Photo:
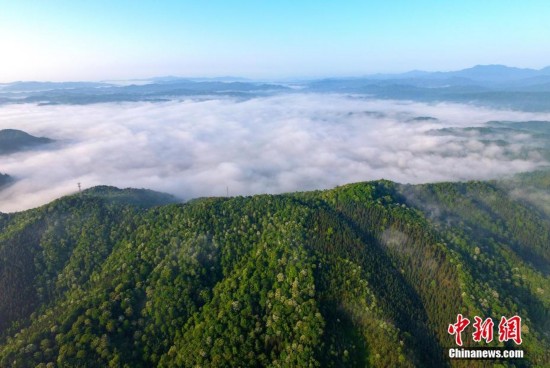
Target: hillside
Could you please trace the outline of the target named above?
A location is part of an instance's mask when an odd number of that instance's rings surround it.
[[[524,359],[499,362],[504,366],[550,366],[550,216],[543,210],[549,203],[533,202],[513,193],[519,186],[513,182],[444,183],[414,186],[380,181],[352,184],[325,191],[247,197],[198,199],[183,205],[151,192],[100,187],[57,200],[40,208],[0,217],[0,367],[68,367],[321,366],[325,367],[370,366],[493,366],[491,361],[449,361],[446,351],[455,341],[446,331],[459,312],[473,320],[474,315],[500,320],[501,316],[521,315]],[[521,184],[545,191],[550,176],[546,171],[519,178]],[[464,334],[465,346],[484,347],[485,343],[473,343],[471,333]],[[497,339],[488,345],[516,347],[513,342],[499,343]]]
[[[0,188],[1,188],[10,183],[13,179],[7,174],[0,173]]]
[[[51,139],[43,137],[36,137],[29,134],[23,131],[14,129],[2,129],[0,132],[0,155],[13,153],[30,149],[40,146],[54,142]]]

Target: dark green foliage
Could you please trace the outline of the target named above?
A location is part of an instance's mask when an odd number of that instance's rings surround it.
[[[523,347],[527,358],[514,365],[550,365],[549,311],[550,307],[549,248],[550,222],[543,211],[513,194],[511,183],[447,183],[406,187],[387,181],[346,185],[329,191],[248,197],[199,199],[186,204],[167,204],[175,199],[150,191],[97,187],[26,212],[0,216],[0,367],[187,367],[277,366],[281,367],[416,366],[465,366],[464,362],[449,362],[445,349],[454,343],[446,328],[459,314],[498,318],[503,315],[521,314],[525,326]],[[535,186],[548,180],[542,175],[531,178]],[[468,361],[468,366],[484,366],[484,361]],[[469,337],[464,335],[467,345],[476,346]]]
[[[171,195],[146,189],[135,189],[131,188],[121,189],[109,186],[97,186],[83,191],[80,195],[84,197],[99,197],[105,202],[111,205],[130,205],[142,208],[146,208],[179,202],[177,198]]]

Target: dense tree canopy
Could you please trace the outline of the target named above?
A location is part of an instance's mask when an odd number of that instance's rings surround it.
[[[456,319],[456,315],[491,317],[495,320],[517,314],[523,318],[524,360],[498,362],[504,366],[550,365],[550,221],[544,205],[513,193],[518,183],[484,182],[450,183],[411,186],[381,181],[346,185],[332,190],[292,194],[226,198],[205,198],[178,205],[171,197],[148,191],[97,187],[27,212],[0,215],[0,367],[201,367],[266,366],[279,367],[416,366],[492,366],[490,361],[449,361],[446,350],[455,343],[446,330]],[[522,188],[532,181],[534,190],[546,190],[542,184],[550,175],[544,174],[521,179]],[[465,335],[465,346],[486,346]],[[495,340],[489,346],[510,346]]]

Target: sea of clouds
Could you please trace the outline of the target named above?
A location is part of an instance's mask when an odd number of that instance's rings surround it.
[[[511,158],[510,150],[519,152],[530,137],[519,134],[506,146],[484,143],[475,134],[465,137],[429,134],[433,130],[449,127],[479,127],[491,120],[550,120],[550,114],[509,111],[447,103],[429,104],[368,99],[364,97],[322,94],[288,94],[244,100],[232,98],[192,99],[164,102],[142,102],[83,105],[54,105],[12,104],[0,106],[0,129],[21,129],[33,135],[54,138],[57,142],[48,148],[0,157],[0,170],[18,179],[14,184],[0,191],[0,211],[9,212],[32,208],[78,190],[77,183],[82,183],[82,189],[102,184],[123,187],[147,188],[174,194],[184,200],[202,196],[241,195],[324,189],[347,183],[385,178],[403,183],[419,183],[441,181],[496,178],[519,172],[532,170],[548,163],[535,154],[521,158]],[[431,116],[438,120],[411,120],[420,116]]]

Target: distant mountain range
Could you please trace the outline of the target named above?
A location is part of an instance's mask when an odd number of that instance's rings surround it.
[[[539,70],[534,69],[510,67],[503,65],[476,65],[476,66],[458,71],[440,72],[430,72],[417,70],[399,74],[377,74],[364,77],[370,79],[426,79],[447,80],[452,79],[456,80],[460,79],[478,82],[493,82],[502,83],[537,78],[542,78],[543,80],[550,81],[550,66]]]
[[[9,154],[27,150],[31,149],[47,144],[54,142],[53,140],[45,137],[36,137],[29,134],[25,132],[20,130],[10,129],[4,129],[0,131],[0,155],[5,154]]]
[[[19,81],[11,83],[5,84],[0,84],[0,91],[5,92],[29,92],[46,91],[58,89],[67,89],[88,88],[92,88],[109,86],[109,84],[98,82],[50,82],[28,81]]]
[[[412,71],[399,74],[377,74],[360,77],[334,78],[278,83],[253,81],[237,77],[203,78],[185,78],[169,76],[133,81],[93,82],[18,82],[0,85],[0,104],[15,103],[35,103],[43,105],[58,104],[91,104],[95,103],[145,101],[155,102],[190,97],[212,98],[218,96],[226,96],[244,99],[283,93],[300,93],[304,92],[362,94],[373,98],[435,102],[441,101],[463,103],[470,103],[492,107],[528,111],[550,111],[550,66],[539,70],[518,68],[501,65],[479,65],[458,71],[442,72]]]
[[[527,111],[550,111],[550,66],[539,70],[514,68],[501,65],[479,65],[474,67],[458,71],[444,72],[435,72],[415,71],[399,74],[381,74],[352,78],[332,78],[312,81],[307,84],[308,90],[313,92],[334,93],[347,93],[368,95],[373,98],[416,101],[425,102],[452,102],[473,104],[498,108]]]
[[[0,103],[36,103],[41,105],[64,104],[88,104],[99,103],[145,101],[156,102],[170,100],[174,98],[204,96],[208,97],[217,96],[228,96],[240,98],[246,98],[284,92],[290,90],[288,87],[278,84],[261,83],[257,82],[229,81],[214,79],[191,79],[172,77],[162,77],[149,80],[138,80],[125,82],[119,81],[108,83],[90,83],[82,82],[66,83],[44,82],[22,82],[0,85]]]

